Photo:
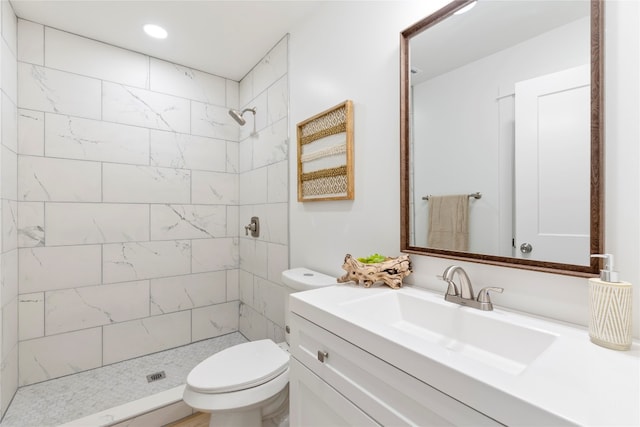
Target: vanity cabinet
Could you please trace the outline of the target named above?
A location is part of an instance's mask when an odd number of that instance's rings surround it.
[[[392,365],[298,315],[292,312],[290,323],[290,350],[292,355],[290,377],[291,426],[296,427],[300,426],[375,425],[395,426],[402,425],[438,426],[449,425],[501,425],[492,419],[441,392]]]

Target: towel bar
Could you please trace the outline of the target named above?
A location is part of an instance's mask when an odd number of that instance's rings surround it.
[[[474,193],[468,194],[468,197],[471,198],[477,199],[481,199],[482,195],[480,192],[476,192]],[[422,200],[426,200],[428,201],[431,196],[429,195],[422,197]]]

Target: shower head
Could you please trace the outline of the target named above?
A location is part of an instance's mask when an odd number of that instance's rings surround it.
[[[247,108],[241,111],[241,112],[235,109],[231,109],[229,110],[229,114],[236,122],[242,126],[246,123],[246,121],[243,117],[244,113],[249,111],[255,115],[256,111],[255,107],[253,108]]]

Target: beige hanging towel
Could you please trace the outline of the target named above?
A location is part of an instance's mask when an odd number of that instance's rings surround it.
[[[468,251],[469,247],[468,215],[469,209],[469,197],[466,193],[465,195],[429,196],[429,200],[428,236],[427,240],[429,248],[462,251]]]

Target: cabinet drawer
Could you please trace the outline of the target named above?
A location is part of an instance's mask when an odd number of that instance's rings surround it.
[[[329,426],[336,427],[366,426],[376,427],[380,426],[361,410],[294,358],[290,362],[290,416],[291,426],[314,427],[325,427]]]
[[[475,426],[500,424],[467,406],[354,345],[297,315],[292,313],[290,324],[291,328],[291,354],[304,365],[356,405],[377,422],[383,425],[471,425]]]

